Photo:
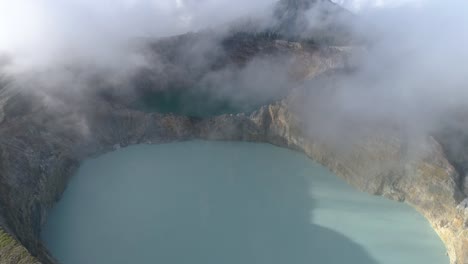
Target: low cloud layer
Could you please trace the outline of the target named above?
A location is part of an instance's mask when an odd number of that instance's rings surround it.
[[[23,68],[32,67],[42,67],[62,61],[65,57],[69,60],[90,60],[113,63],[113,58],[120,55],[127,47],[129,40],[138,37],[159,37],[172,35],[209,28],[217,28],[242,17],[265,17],[270,15],[276,0],[258,0],[254,1],[242,0],[237,1],[219,0],[101,0],[69,0],[65,1],[41,0],[0,0],[0,8],[3,12],[0,18],[0,53],[7,53],[17,65]],[[335,0],[335,2],[355,11],[377,6],[389,6],[409,2],[418,2],[418,0]]]
[[[10,73],[29,78],[22,78],[23,86],[47,86],[75,90],[91,84],[87,81],[100,73],[108,73],[108,85],[125,83],[127,77],[132,75],[133,70],[146,67],[148,56],[134,51],[129,45],[140,38],[156,38],[209,28],[219,29],[238,19],[249,17],[273,22],[274,0],[249,1],[207,0],[200,1],[190,0],[161,1],[157,0],[71,0],[58,2],[50,0],[0,0],[0,10],[7,10],[0,18],[0,52],[4,53],[2,60]],[[425,130],[432,130],[449,113],[463,108],[468,98],[466,63],[468,57],[468,23],[465,12],[468,8],[468,4],[462,0],[438,1],[430,0],[356,1],[336,0],[335,2],[356,11],[356,15],[347,17],[348,21],[339,21],[367,41],[358,43],[360,52],[354,52],[353,60],[358,67],[351,72],[341,75],[333,82],[338,91],[331,99],[338,112],[357,119],[379,120],[391,117]],[[262,70],[256,71],[259,61],[255,60],[237,75],[228,70],[206,74],[203,80],[225,85],[233,96],[242,98],[242,94],[232,92],[234,86],[241,85],[239,92],[245,87],[255,86],[254,93],[274,94],[278,92],[278,87],[290,85],[280,64],[267,67],[270,63],[260,63]],[[311,28],[317,27],[322,10],[313,8],[305,12],[305,18]],[[191,54],[205,54],[193,49],[201,42],[200,50],[216,50],[217,39],[211,41],[197,42],[192,48]],[[275,86],[266,80],[272,80],[270,73],[280,77]],[[199,64],[205,64],[203,55]],[[316,84],[310,83],[311,88]]]
[[[334,0],[332,1],[350,10],[357,12],[361,12],[365,10],[373,9],[378,8],[392,8],[411,5],[422,5],[426,0]]]
[[[41,0],[0,0],[0,9],[2,13],[0,20],[0,52],[8,54],[17,65],[23,67],[41,67],[63,61],[65,56],[69,60],[79,59],[111,64],[115,56],[121,56],[131,39],[141,37],[159,37],[173,35],[208,28],[219,27],[226,23],[244,16],[259,15],[273,5],[273,0],[248,1],[206,0],[199,1],[189,0],[98,0],[69,0],[65,1]]]
[[[346,93],[342,94],[342,105],[349,106],[349,111],[357,111],[357,115],[370,115],[381,112],[395,113],[410,121],[423,121],[434,120],[441,114],[464,106],[468,98],[467,64],[468,58],[468,25],[465,11],[468,7],[468,2],[456,0],[452,1],[427,1],[421,6],[405,7],[377,10],[362,14],[364,28],[360,28],[372,40],[366,50],[358,59],[362,61],[357,72],[350,76],[345,85],[349,86]]]

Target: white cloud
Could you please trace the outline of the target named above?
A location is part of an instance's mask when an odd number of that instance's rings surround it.
[[[7,53],[14,57],[16,64],[50,64],[50,60],[66,57],[113,57],[118,49],[125,45],[128,40],[137,37],[159,37],[218,26],[238,17],[254,13],[258,13],[273,4],[274,0],[258,0],[253,3],[249,0],[240,0],[236,1],[226,0],[65,0],[61,1],[51,0],[0,0],[0,9],[2,13],[0,17],[0,53]]]
[[[354,11],[361,11],[373,8],[382,8],[397,7],[405,5],[418,5],[422,4],[424,0],[331,0],[334,2]]]
[[[0,0],[0,10],[2,10],[2,14],[0,17],[0,51],[11,49],[15,47],[20,47],[25,45],[29,42],[39,38],[44,34],[47,22],[47,16],[40,4],[41,1],[18,0],[14,1],[10,1]]]

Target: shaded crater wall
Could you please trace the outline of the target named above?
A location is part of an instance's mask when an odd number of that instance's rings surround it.
[[[439,144],[432,137],[426,137],[419,142],[422,147],[417,155],[409,155],[406,150],[407,143],[395,129],[376,130],[373,136],[357,140],[344,152],[313,135],[303,133],[304,129],[296,114],[288,108],[286,100],[262,108],[248,116],[242,114],[221,116],[205,119],[197,119],[167,115],[145,113],[123,109],[119,110],[102,103],[91,111],[81,113],[87,124],[85,132],[57,125],[57,119],[47,115],[34,113],[10,122],[8,126],[1,126],[2,144],[0,151],[0,195],[2,227],[20,241],[30,253],[44,263],[56,263],[40,240],[40,230],[46,219],[47,212],[60,197],[70,176],[74,174],[82,159],[128,145],[141,143],[150,144],[195,139],[267,142],[276,145],[302,151],[359,189],[374,194],[409,203],[427,218],[446,245],[452,264],[463,264],[468,262],[467,252],[468,238],[465,213],[456,207],[465,198],[458,185],[459,175],[447,160]]]

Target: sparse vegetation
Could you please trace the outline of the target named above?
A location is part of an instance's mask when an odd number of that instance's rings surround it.
[[[29,252],[16,240],[7,233],[4,230],[0,229],[0,264],[39,264],[40,262],[29,254]]]

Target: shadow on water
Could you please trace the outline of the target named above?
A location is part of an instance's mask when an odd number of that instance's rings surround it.
[[[373,264],[377,263],[364,249],[350,239],[334,231],[311,223],[313,200],[308,194],[307,184],[303,178],[281,175],[266,175],[262,180],[258,174],[255,180],[233,179],[229,181],[222,179],[208,179],[216,182],[217,189],[212,188],[212,183],[200,187],[199,199],[194,199],[185,204],[176,215],[169,215],[163,221],[170,231],[167,236],[154,246],[160,253],[158,260],[173,263],[220,263],[233,264],[246,263],[269,264],[304,264],[308,263],[349,264]],[[189,213],[194,208],[199,208],[200,212]]]
[[[314,204],[305,178],[294,174],[299,169],[296,164],[287,162],[271,166],[277,157],[255,159],[251,157],[265,154],[252,149],[248,155],[245,148],[241,149],[227,158],[214,149],[208,149],[216,155],[210,158],[211,164],[203,161],[203,155],[194,156],[191,150],[177,152],[181,159],[193,157],[187,169],[170,159],[175,156],[167,151],[166,161],[158,165],[160,170],[172,169],[173,173],[158,173],[157,181],[149,183],[135,174],[132,182],[110,182],[104,177],[103,181],[107,188],[124,185],[127,192],[115,191],[126,201],[133,199],[128,206],[123,202],[113,206],[121,212],[110,216],[113,220],[99,222],[88,213],[74,214],[63,209],[71,199],[86,203],[86,207],[100,212],[104,209],[95,206],[97,198],[93,196],[93,187],[76,183],[71,184],[72,188],[86,186],[88,194],[78,199],[72,198],[75,194],[74,190],[67,191],[63,202],[55,209],[46,238],[53,252],[66,264],[85,263],[114,264],[124,263],[215,264],[304,264],[308,263],[329,264],[378,264],[360,245],[334,231],[311,223]],[[73,223],[80,225],[87,221],[92,225],[91,230],[69,231],[72,227],[63,219],[73,219]],[[137,167],[145,166],[151,159],[129,160],[135,149],[129,148],[127,163]],[[73,242],[90,247],[81,252],[76,246],[66,245]],[[89,180],[96,186],[96,192],[101,188],[99,179]],[[113,194],[105,194],[110,203],[115,202]],[[129,238],[126,229],[130,231],[137,238]],[[113,225],[109,236],[104,229]],[[110,161],[100,160],[102,169],[106,167],[101,163]],[[119,165],[119,157],[112,162]],[[93,241],[94,236],[103,241]],[[96,174],[102,174],[98,167]],[[140,213],[145,211],[150,217]]]

